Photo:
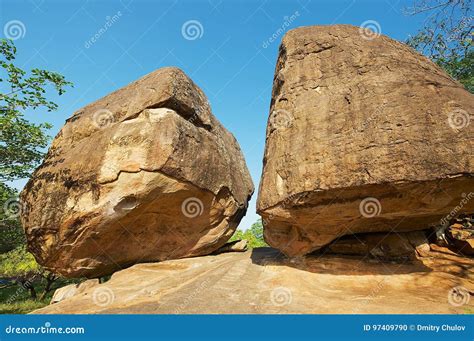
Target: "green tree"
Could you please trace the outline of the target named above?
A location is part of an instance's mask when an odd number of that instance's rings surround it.
[[[40,281],[45,282],[42,298],[50,291],[56,276],[45,270],[37,264],[33,257],[26,249],[25,237],[19,221],[19,215],[20,205],[17,198],[18,194],[16,190],[9,186],[6,182],[28,177],[41,161],[50,138],[46,131],[51,127],[48,123],[36,124],[32,123],[24,118],[24,111],[29,110],[43,109],[50,111],[57,109],[57,104],[47,99],[46,95],[48,88],[52,87],[58,95],[62,95],[66,87],[73,84],[66,81],[63,76],[57,73],[34,68],[28,73],[15,65],[16,48],[11,40],[1,39],[0,46],[0,183],[0,277],[6,278],[28,290],[33,298],[37,297],[34,284]]]
[[[4,253],[10,251],[19,246],[25,244],[25,237],[20,224],[18,217],[19,204],[16,198],[18,195],[17,191],[3,183],[0,183],[0,204],[2,205],[0,208],[0,253]]]
[[[472,0],[416,0],[411,8],[406,9],[407,14],[412,15],[426,15],[425,25],[416,35],[408,37],[407,44],[430,58],[448,72],[452,77],[456,79],[464,85],[469,92],[474,93],[474,76],[473,63],[474,55],[472,38],[473,34],[472,30],[473,28],[472,22],[473,14]]]
[[[14,283],[18,283],[21,287],[30,292],[31,298],[36,299],[37,295],[34,285],[40,275],[43,271],[41,267],[37,263],[34,258],[26,249],[26,245],[21,245],[16,248],[6,253],[0,254],[0,277],[10,279]]]
[[[0,169],[0,226],[2,237],[10,234],[10,238],[2,238],[2,244],[0,248],[3,252],[8,251],[22,243],[24,239],[20,238],[16,232],[21,227],[18,221],[19,205],[16,199],[18,193],[5,182],[28,177],[40,162],[43,156],[43,151],[50,140],[46,130],[50,128],[50,124],[34,124],[25,119],[23,114],[25,110],[32,110],[43,108],[49,111],[57,109],[57,104],[48,100],[45,96],[48,87],[52,87],[60,95],[64,93],[65,87],[71,85],[63,76],[57,73],[34,68],[29,73],[14,65],[17,49],[11,40],[1,39],[0,44]]]
[[[23,115],[24,110],[44,108],[48,111],[56,110],[58,105],[45,97],[47,87],[52,86],[59,95],[64,93],[65,87],[72,84],[66,81],[63,76],[57,73],[34,68],[28,73],[15,65],[16,48],[11,40],[1,39],[0,44],[0,65],[1,69],[0,86],[3,91],[0,95],[0,182],[9,181],[28,177],[37,166],[43,157],[43,150],[49,142],[49,137],[45,131],[51,127],[48,123],[36,124],[32,123],[25,119]]]
[[[32,299],[36,299],[43,300],[53,289],[53,284],[58,277],[53,273],[42,268],[36,261],[32,255],[26,249],[26,245],[24,244],[6,253],[0,254],[0,277],[10,280],[12,284],[19,284],[22,289],[28,290]],[[43,289],[40,296],[37,295],[37,288],[40,284]]]
[[[233,241],[243,239],[247,239],[249,248],[264,247],[268,246],[264,240],[263,235],[263,225],[261,219],[256,222],[248,229],[246,231],[238,230],[236,232],[229,241]]]

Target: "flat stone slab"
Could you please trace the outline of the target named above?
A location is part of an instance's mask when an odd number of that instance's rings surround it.
[[[273,248],[258,248],[242,253],[226,253],[217,255],[166,261],[159,263],[139,264],[116,273],[106,283],[94,285],[83,292],[60,302],[32,312],[36,314],[247,314],[350,314],[359,313],[382,314],[453,314],[474,312],[474,300],[469,293],[474,291],[474,259],[460,257],[441,248],[429,252],[427,257],[403,263],[385,263],[364,258],[346,257],[331,255],[313,255],[292,261]]]

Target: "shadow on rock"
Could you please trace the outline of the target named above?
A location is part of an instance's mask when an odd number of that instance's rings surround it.
[[[314,273],[324,274],[360,276],[369,275],[387,275],[404,274],[429,272],[433,270],[424,264],[421,260],[415,259],[406,260],[388,261],[366,257],[342,255],[320,254],[315,253],[302,257],[289,258],[276,249],[270,248],[257,248],[252,250],[251,258],[253,263],[262,266],[286,266]]]

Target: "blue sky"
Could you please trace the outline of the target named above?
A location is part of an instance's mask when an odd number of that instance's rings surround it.
[[[19,31],[13,32],[18,50],[17,64],[26,69],[37,67],[59,72],[74,83],[74,87],[61,97],[51,96],[59,105],[59,111],[51,113],[41,112],[27,113],[27,117],[36,122],[49,122],[53,124],[51,135],[55,135],[70,115],[76,110],[160,67],[177,66],[184,70],[204,91],[208,97],[215,115],[236,137],[243,151],[256,188],[249,210],[239,227],[246,230],[258,217],[255,212],[255,203],[261,170],[274,68],[281,35],[272,43],[267,41],[286,22],[292,21],[287,29],[311,25],[347,24],[359,26],[368,20],[376,21],[380,26],[381,33],[402,41],[419,29],[423,23],[423,18],[406,16],[402,12],[413,1],[340,0],[326,1],[308,0],[286,1],[222,1],[218,0],[172,1],[129,0],[115,1],[2,0],[0,9],[1,33],[4,38],[7,24],[15,20],[20,22]],[[191,29],[187,35],[182,33],[183,25],[191,20],[198,21],[196,37]],[[98,34],[108,21],[112,24],[104,31]],[[26,183],[20,180],[15,185],[20,188]],[[91,44],[91,38],[97,34],[98,38]]]

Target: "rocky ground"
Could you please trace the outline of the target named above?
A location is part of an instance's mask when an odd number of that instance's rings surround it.
[[[332,314],[357,313],[387,314],[392,313],[474,313],[474,301],[471,296],[474,291],[474,259],[461,257],[442,247],[431,245],[431,249],[418,259],[401,262],[384,262],[374,259],[325,254],[311,255],[304,258],[290,260],[273,248],[258,248],[242,253],[231,252],[218,255],[166,261],[159,263],[139,264],[116,273],[105,284],[89,281],[72,296],[33,312],[37,314],[116,314],[120,313],[143,314],[179,313],[188,314],[303,313]]]

